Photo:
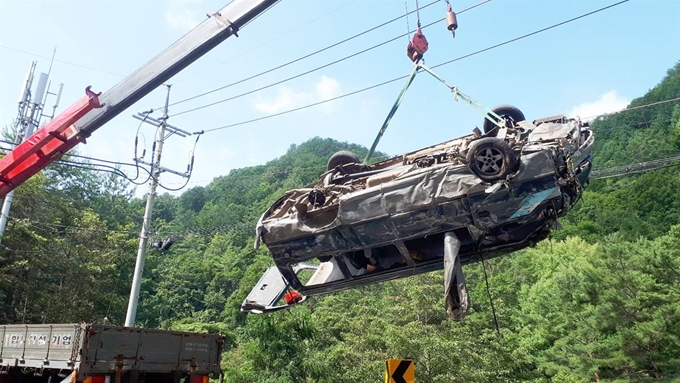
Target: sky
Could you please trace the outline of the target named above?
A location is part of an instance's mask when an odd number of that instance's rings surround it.
[[[659,83],[669,69],[680,60],[680,0],[630,0],[606,10],[544,32],[438,67],[433,71],[487,107],[508,103],[521,109],[529,120],[559,114],[582,118],[621,109]],[[82,97],[87,86],[104,93],[226,4],[226,0],[99,0],[0,0],[0,126],[10,125],[15,117],[22,82],[32,60],[37,62],[36,74],[49,71],[53,93],[59,83],[65,84],[57,114]],[[170,80],[170,102],[176,102],[240,80],[298,58],[416,9],[416,0],[282,0],[264,14]],[[169,123],[191,133],[267,116],[334,97],[409,74],[413,64],[406,56],[406,36],[341,62],[251,94],[188,113],[173,114],[228,98],[308,71],[406,33],[418,24],[414,13],[361,36],[283,68],[199,98],[171,106]],[[401,80],[335,101],[283,115],[203,134],[196,145],[194,171],[187,187],[203,186],[235,169],[264,164],[286,153],[290,147],[317,136],[369,147],[404,84]],[[434,66],[618,2],[615,0],[491,0],[458,15],[458,28],[454,39],[443,21],[422,30],[429,43],[424,65]],[[450,90],[424,72],[416,77],[377,149],[393,156],[464,135],[483,123],[483,116],[464,102],[455,101]],[[167,90],[162,85],[95,132],[85,143],[77,146],[77,154],[113,161],[132,162],[135,136],[139,128],[139,153],[146,147],[146,161],[150,160],[155,128],[132,118],[133,114],[154,108],[153,117],[159,118]],[[172,136],[164,144],[162,166],[184,172],[196,138]],[[446,2],[419,0],[421,24],[425,25],[445,17]],[[186,180],[164,172],[159,181],[168,188],[179,188]],[[455,12],[473,6],[483,0],[450,0]],[[45,107],[51,112],[54,96],[47,98]],[[147,186],[138,186],[136,196],[143,196]],[[55,61],[49,66],[56,47]]]

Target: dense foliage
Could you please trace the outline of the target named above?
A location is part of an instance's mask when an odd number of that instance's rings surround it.
[[[451,322],[443,309],[443,274],[436,272],[316,298],[292,310],[264,316],[245,316],[238,306],[265,269],[272,264],[264,247],[254,251],[254,224],[263,210],[286,190],[314,181],[331,154],[344,148],[365,156],[365,147],[317,137],[289,148],[288,153],[266,164],[232,171],[207,185],[186,190],[181,196],[159,195],[155,204],[152,241],[175,237],[176,242],[167,253],[152,249],[148,252],[137,320],[139,326],[197,331],[223,332],[228,340],[223,362],[226,382],[365,382],[382,381],[385,358],[414,358],[417,382],[503,382],[670,381],[680,376],[680,171],[673,167],[593,181],[576,207],[563,221],[564,228],[533,248],[465,268],[472,307],[464,322]],[[83,321],[123,324],[138,241],[144,201],[132,197],[130,186],[116,177],[66,166],[53,166],[17,189],[9,223],[0,248],[0,323],[43,323]],[[680,102],[657,104],[601,118],[592,123],[596,136],[595,168],[606,168],[680,154]],[[630,104],[634,107],[680,97],[680,63],[656,87]]]

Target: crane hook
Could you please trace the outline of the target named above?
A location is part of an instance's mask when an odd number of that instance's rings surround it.
[[[428,49],[429,45],[427,40],[422,32],[420,27],[418,27],[416,32],[407,47],[407,55],[414,63],[422,59],[423,55]]]

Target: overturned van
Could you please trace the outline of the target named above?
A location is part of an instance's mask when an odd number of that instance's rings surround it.
[[[256,226],[256,247],[261,243],[266,245],[276,265],[268,270],[242,304],[242,311],[261,313],[279,310],[304,301],[307,297],[445,268],[446,284],[446,308],[453,319],[461,319],[467,308],[464,280],[460,265],[509,253],[532,245],[546,237],[552,229],[559,228],[558,218],[565,215],[587,185],[592,162],[594,135],[587,124],[561,115],[530,121],[515,107],[504,105],[492,109],[502,119],[501,124],[492,124],[485,118],[484,133],[477,129],[472,134],[371,164],[362,164],[352,152],[338,152],[329,159],[327,169],[315,183],[287,192],[264,212]]]

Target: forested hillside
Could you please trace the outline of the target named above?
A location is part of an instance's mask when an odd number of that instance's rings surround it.
[[[314,181],[331,154],[343,148],[365,156],[366,147],[317,137],[290,147],[286,154],[263,165],[235,170],[203,187],[190,188],[177,198],[165,193],[155,200],[152,241],[174,237],[176,242],[167,253],[151,248],[147,258],[137,320],[138,326],[226,333],[229,342],[223,360],[226,382],[381,382],[386,358],[413,358],[419,383],[477,382],[569,382],[677,381],[680,377],[680,168],[676,165],[592,180],[582,199],[562,222],[564,229],[530,249],[465,268],[472,309],[462,322],[451,321],[444,310],[442,271],[316,298],[291,310],[263,316],[240,314],[239,305],[271,261],[265,247],[253,250],[255,222],[266,207],[288,189]],[[45,323],[86,321],[123,324],[145,202],[133,196],[131,185],[113,175],[63,165],[53,166],[16,190],[9,224],[0,248],[0,323]],[[630,104],[628,111],[597,119],[592,125],[596,135],[595,170],[680,155],[680,102],[660,102],[680,97],[680,62],[656,87]]]

